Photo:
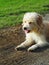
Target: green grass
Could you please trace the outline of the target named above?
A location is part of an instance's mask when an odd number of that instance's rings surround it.
[[[36,12],[43,13],[47,11],[48,10],[48,6],[47,8],[42,6],[47,5],[49,4],[49,0],[0,0],[0,28],[2,28],[10,26],[15,26],[17,24],[21,23],[22,21],[23,16],[25,12],[34,12],[35,11]]]

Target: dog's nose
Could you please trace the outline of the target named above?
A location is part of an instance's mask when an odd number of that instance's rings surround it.
[[[24,30],[27,30],[26,26],[25,28],[24,26]]]

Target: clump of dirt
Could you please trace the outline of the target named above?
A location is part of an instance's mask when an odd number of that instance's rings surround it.
[[[23,33],[21,25],[17,25],[17,26],[4,29],[1,29],[0,32],[0,61],[1,65],[4,65],[4,60],[6,64],[5,58],[6,59],[7,59],[7,55],[9,55],[10,54],[9,58],[10,56],[11,58],[11,54],[10,53],[13,53],[15,51],[15,47],[19,44],[24,41],[24,31]]]
[[[14,45],[20,44],[22,41],[23,39],[24,41],[24,34],[22,30],[21,25],[19,25],[17,26],[4,29],[1,29],[0,32],[0,49],[2,46],[2,48],[6,46],[11,44],[12,43]]]

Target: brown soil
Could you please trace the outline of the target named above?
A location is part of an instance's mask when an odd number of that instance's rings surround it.
[[[48,48],[37,51],[33,52],[21,51],[16,51],[15,48],[17,45],[24,41],[25,36],[24,33],[21,28],[21,25],[19,25],[17,26],[4,29],[0,29],[0,65],[49,65],[49,49]]]

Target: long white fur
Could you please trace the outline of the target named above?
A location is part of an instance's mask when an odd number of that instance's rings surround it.
[[[34,41],[37,43],[33,45],[27,49],[28,51],[33,50],[34,50],[39,47],[42,47],[48,44],[48,42],[46,40],[45,36],[41,34],[42,35],[39,35],[35,32],[31,32],[29,33],[25,33],[26,35],[26,40],[22,43],[16,47],[16,49],[21,47],[25,47],[24,48],[31,45],[33,42]],[[28,27],[30,30],[30,27],[28,23],[28,21],[36,22],[36,20],[38,17],[38,15],[41,15],[35,12],[31,13],[27,13],[24,15],[23,22],[23,27],[29,26]],[[27,21],[25,24],[24,21]]]

